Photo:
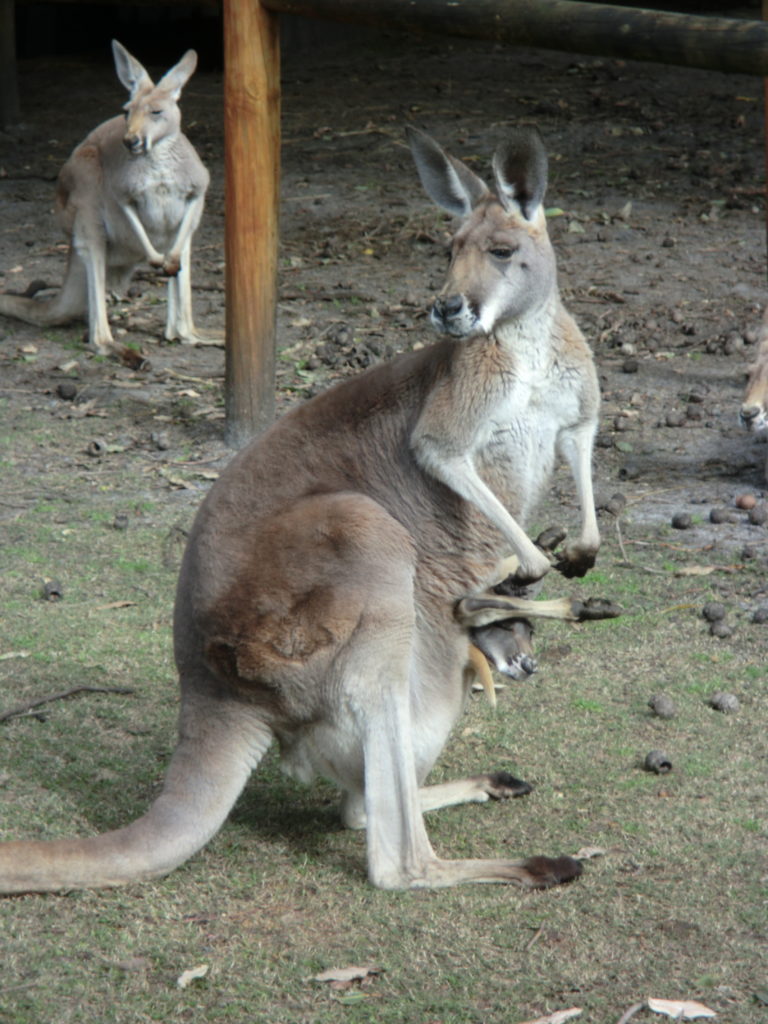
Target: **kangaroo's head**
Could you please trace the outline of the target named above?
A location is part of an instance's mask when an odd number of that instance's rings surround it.
[[[461,219],[461,224],[452,239],[449,271],[444,285],[433,306],[431,320],[441,332],[463,339],[478,334],[494,334],[501,327],[535,312],[550,301],[556,286],[555,258],[548,235],[542,202],[547,184],[547,156],[537,130],[518,130],[496,150],[493,160],[495,192],[461,161],[445,153],[435,141],[419,130],[409,127],[406,134],[425,191],[440,206]]]
[[[158,143],[178,135],[181,122],[181,115],[178,103],[182,89],[196,68],[197,56],[194,50],[187,51],[180,61],[163,76],[155,86],[142,64],[135,58],[117,41],[112,40],[112,49],[118,78],[129,92],[130,98],[124,106],[126,121],[126,129],[123,142],[128,151],[135,155],[149,154]]]

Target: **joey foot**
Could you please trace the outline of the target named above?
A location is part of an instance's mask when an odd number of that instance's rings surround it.
[[[568,856],[554,858],[538,855],[529,858],[524,861],[523,866],[531,874],[530,887],[535,888],[548,888],[555,885],[568,883],[576,879],[582,874],[583,868],[581,862]]]
[[[499,771],[476,777],[477,780],[492,799],[500,800],[525,796],[532,792],[533,785],[504,771]]]
[[[580,622],[587,621],[594,621],[605,619],[618,617],[623,613],[623,609],[617,604],[607,599],[592,597],[583,602],[574,601],[574,610]]]

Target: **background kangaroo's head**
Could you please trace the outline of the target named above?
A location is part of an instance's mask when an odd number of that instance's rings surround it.
[[[118,41],[112,40],[112,47],[116,70],[119,79],[131,95],[124,107],[126,114],[126,130],[123,141],[128,151],[135,155],[148,154],[163,139],[176,137],[180,129],[181,115],[178,103],[182,89],[195,70],[198,56],[194,50],[188,50],[177,64],[166,73],[155,86],[142,64],[135,58]]]
[[[505,324],[539,310],[551,300],[556,284],[555,258],[548,236],[542,203],[547,183],[547,156],[537,130],[517,130],[497,149],[493,159],[495,193],[462,161],[445,153],[435,141],[419,130],[408,126],[407,137],[425,191],[440,206],[463,220],[451,243],[451,261],[446,281],[432,309],[431,322],[442,332],[462,339],[479,333],[492,334]]]

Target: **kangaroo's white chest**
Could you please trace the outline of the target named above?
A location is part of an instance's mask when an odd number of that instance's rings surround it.
[[[485,424],[475,457],[481,475],[512,512],[524,522],[543,496],[554,468],[561,432],[579,420],[579,401],[577,389],[551,356],[546,362],[534,360],[517,364],[506,380]]]
[[[168,159],[150,162],[142,171],[132,174],[128,179],[126,192],[130,201],[150,235],[155,232],[162,234],[175,230],[183,217],[190,198],[188,185],[178,180],[175,161]]]

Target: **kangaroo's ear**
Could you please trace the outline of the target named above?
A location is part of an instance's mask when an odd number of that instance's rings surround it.
[[[411,151],[424,189],[434,202],[456,216],[466,217],[481,198],[488,194],[489,190],[483,181],[461,161],[445,153],[433,139],[420,130],[408,125],[406,132]]]
[[[493,169],[499,199],[507,210],[518,210],[527,221],[533,220],[540,207],[547,187],[548,159],[541,137],[536,129],[519,129],[499,146],[493,158]]]
[[[197,54],[195,50],[189,49],[177,64],[168,71],[158,82],[158,88],[164,89],[172,94],[174,100],[178,100],[185,85],[196,69],[197,63]]]
[[[140,89],[153,86],[152,80],[141,63],[128,52],[118,41],[112,39],[112,51],[118,78],[133,98]]]

